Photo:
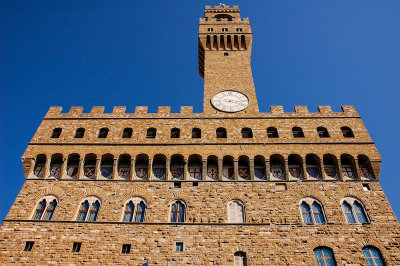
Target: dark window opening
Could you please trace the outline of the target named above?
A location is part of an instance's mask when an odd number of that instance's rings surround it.
[[[125,128],[122,135],[122,138],[131,138],[132,136],[132,128]]]
[[[122,247],[122,254],[130,254],[131,248],[131,244],[123,244]]]
[[[346,127],[342,127],[341,129],[342,133],[345,138],[354,138],[354,135],[352,130],[350,129],[352,128]]]
[[[193,182],[192,185],[194,186],[198,186],[198,182]]]
[[[225,128],[218,128],[216,131],[216,137],[219,138],[227,138],[227,133]]]
[[[54,129],[53,130],[53,134],[52,132],[51,138],[59,138],[62,131],[62,129],[60,128],[56,128]]]
[[[367,183],[363,183],[362,186],[364,191],[370,191],[371,189],[369,184]]]
[[[229,56],[229,52],[224,52],[224,56]]]
[[[33,241],[26,241],[26,242],[25,246],[24,251],[31,251],[33,247],[34,243]]]
[[[176,242],[175,247],[175,251],[178,252],[183,252],[184,244],[183,242]]]
[[[295,127],[292,129],[293,137],[296,138],[304,138],[304,134],[302,129],[299,127]]]
[[[180,136],[180,129],[178,128],[174,128],[170,130],[172,131],[171,132],[170,137],[173,138],[179,138]]]
[[[193,128],[192,131],[192,138],[201,138],[201,130],[198,128]]]
[[[109,130],[108,128],[101,128],[98,135],[98,138],[107,138],[107,137]]]
[[[329,138],[330,136],[328,130],[324,127],[318,127],[317,130],[318,134],[320,138]]]
[[[156,138],[156,134],[157,130],[154,128],[151,128],[147,129],[146,139],[147,138]]]
[[[73,245],[72,251],[73,253],[77,253],[80,252],[81,247],[81,243],[79,242],[74,242]]]
[[[181,182],[174,182],[174,188],[176,189],[177,188],[181,188]]]
[[[213,32],[213,28],[208,28],[208,32]]]
[[[76,130],[75,137],[76,138],[82,138],[84,137],[85,129],[83,128],[79,128]]]
[[[228,32],[228,28],[222,28],[222,32]]]
[[[243,128],[241,132],[242,134],[242,138],[253,138],[253,134],[251,129],[249,128]]]
[[[237,33],[238,32],[242,32],[242,28],[236,28]]]
[[[267,130],[268,139],[269,138],[277,138],[279,137],[277,129],[273,127],[269,127]]]

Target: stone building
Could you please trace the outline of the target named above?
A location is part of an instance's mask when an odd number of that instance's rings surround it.
[[[333,112],[329,106],[320,106],[317,113],[310,113],[305,106],[296,106],[293,112],[285,112],[281,106],[272,106],[269,113],[259,113],[250,63],[252,40],[252,32],[248,19],[241,19],[238,6],[207,6],[199,27],[199,71],[204,80],[204,113],[192,113],[192,107],[181,107],[180,113],[170,113],[170,107],[159,107],[158,113],[147,113],[147,107],[136,107],[135,113],[125,113],[125,107],[115,107],[112,113],[104,113],[104,107],[96,107],[84,114],[81,107],[74,107],[65,114],[59,106],[50,108],[22,157],[26,181],[0,229],[0,264],[57,264],[90,264],[173,265],[375,265],[400,265],[400,226],[379,183],[381,158],[360,117],[353,106],[342,106],[342,112]]]

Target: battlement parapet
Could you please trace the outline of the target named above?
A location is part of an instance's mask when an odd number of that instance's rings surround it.
[[[62,107],[52,107],[51,106],[44,119],[70,119],[77,118],[81,119],[88,118],[138,118],[183,118],[187,117],[194,118],[201,118],[205,117],[204,113],[193,113],[193,106],[182,106],[179,113],[171,113],[171,106],[159,106],[157,113],[148,113],[148,106],[137,106],[134,113],[126,113],[126,107],[114,107],[112,113],[104,113],[105,108],[97,106],[92,108],[90,113],[83,113],[83,107],[71,107],[68,113],[62,113]],[[300,117],[314,117],[318,118],[325,117],[359,117],[359,116],[354,106],[341,106],[342,112],[333,112],[331,106],[318,106],[318,112],[310,112],[306,106],[294,106],[294,112],[285,112],[282,106],[270,106],[270,112],[253,114],[251,115],[244,113],[236,114],[215,114],[216,118],[225,117],[252,117],[259,118],[278,117],[286,118],[293,117],[293,118]],[[215,117],[213,115],[208,117]]]

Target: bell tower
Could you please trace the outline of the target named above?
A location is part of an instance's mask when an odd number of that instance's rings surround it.
[[[200,18],[199,31],[199,73],[204,79],[204,113],[209,115],[214,114],[221,114],[234,113],[238,115],[249,115],[258,113],[258,106],[250,63],[251,59],[252,32],[248,18],[241,19],[238,6],[231,7],[223,5],[212,7],[206,5],[204,18]]]

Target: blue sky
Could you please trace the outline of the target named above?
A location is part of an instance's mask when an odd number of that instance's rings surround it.
[[[136,106],[149,106],[149,110],[155,112],[158,106],[171,106],[176,113],[183,106],[194,106],[194,111],[202,112],[203,80],[198,74],[197,47],[198,19],[202,17],[205,5],[217,5],[221,1],[189,1],[185,0],[161,1],[5,1],[0,1],[0,178],[0,219],[4,218],[24,182],[21,157],[49,106],[62,106],[66,112],[72,106],[83,106],[87,112],[94,106],[105,106],[108,113],[115,106],[127,106],[127,112],[133,112]],[[239,4],[242,17],[249,17],[254,35],[252,57],[252,67],[260,110],[264,112],[272,105],[283,105],[286,111],[293,111],[293,105],[307,105],[312,112],[319,105],[331,105],[334,111],[339,111],[341,105],[355,105],[382,156],[381,184],[396,214],[400,216],[400,178],[398,172],[400,120],[399,116],[400,78],[400,1],[342,0],[332,1],[262,0],[256,1],[225,1],[228,5]]]

